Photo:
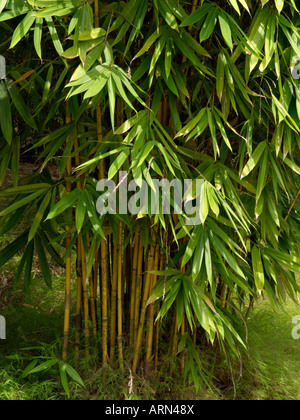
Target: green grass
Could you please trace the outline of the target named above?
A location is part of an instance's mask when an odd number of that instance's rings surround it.
[[[270,304],[267,300],[263,300],[256,307],[252,313],[248,322],[249,346],[248,354],[243,353],[243,364],[240,368],[237,364],[234,371],[236,394],[237,399],[252,400],[300,400],[300,340],[294,340],[292,337],[292,331],[295,325],[291,323],[294,316],[300,315],[300,305],[290,302],[284,306],[285,312],[278,311],[273,310]],[[231,390],[226,393],[229,397],[233,395],[233,384]],[[240,373],[243,375],[240,379]]]
[[[79,400],[101,399],[156,399],[161,398],[166,400],[179,399],[221,399],[260,400],[300,400],[300,341],[292,339],[292,318],[300,313],[299,307],[290,302],[286,307],[286,313],[274,312],[268,301],[262,301],[254,310],[248,323],[248,336],[249,351],[242,354],[243,359],[242,366],[237,362],[232,362],[232,372],[225,361],[218,366],[215,375],[223,380],[224,385],[220,382],[215,384],[220,387],[220,395],[207,390],[197,393],[190,387],[183,389],[180,377],[172,377],[166,373],[163,381],[148,381],[141,377],[135,377],[132,384],[132,393],[129,392],[128,383],[130,379],[129,370],[122,374],[117,367],[103,370],[97,356],[92,354],[88,360],[83,357],[78,370],[85,383],[84,388],[71,384],[71,398]],[[20,351],[21,347],[38,344],[42,341],[51,346],[60,333],[60,323],[59,314],[50,314],[47,309],[51,299],[51,293],[46,299],[38,310],[28,307],[26,302],[32,302],[33,296],[27,297],[24,303],[4,313],[9,317],[14,314],[14,322],[8,324],[8,332],[11,324],[17,332],[16,336],[8,335],[8,339],[0,349],[0,400],[53,399],[65,399],[66,396],[61,386],[58,370],[53,369],[46,373],[30,375],[24,379],[22,376],[24,369],[29,362],[26,358],[31,353]],[[6,359],[5,356],[19,354],[19,360]],[[104,387],[103,375],[107,379]]]

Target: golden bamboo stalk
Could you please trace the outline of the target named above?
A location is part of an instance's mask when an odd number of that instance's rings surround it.
[[[75,359],[74,361],[76,369],[78,366],[80,345],[80,341],[82,326],[82,317],[81,313],[82,305],[82,263],[81,246],[79,238],[77,238],[76,245],[76,249],[77,259],[76,263],[77,279],[76,307],[76,323],[75,346]],[[80,158],[80,154],[76,153],[75,158],[75,162],[77,168],[81,164]],[[80,190],[82,189],[82,184],[81,179],[77,176],[77,189]],[[79,146],[79,142],[78,139],[75,139],[74,146],[75,150],[78,150]]]
[[[153,342],[154,328],[154,321],[155,305],[156,304],[152,303],[149,305],[148,318],[147,325],[146,352],[146,357],[145,359],[146,363],[149,363],[151,359],[152,355]],[[158,271],[159,258],[160,254],[159,249],[159,245],[156,245],[154,264],[154,271]],[[157,278],[157,275],[152,275],[152,280],[149,295],[150,296],[152,295],[152,291],[154,286],[155,286]]]
[[[197,337],[197,326],[198,320],[196,314],[194,314],[195,328],[194,326],[193,337],[193,344],[196,345]]]
[[[119,245],[117,241],[113,249],[113,266],[112,264],[113,272],[112,282],[111,297],[111,311],[110,346],[110,361],[113,362],[114,360],[115,353],[116,331],[116,325],[117,303],[117,295],[118,273],[118,257],[119,249],[118,251]]]
[[[123,231],[123,227],[122,223],[120,223],[119,232],[119,238],[118,261],[118,288],[117,292],[118,310],[118,341],[119,357],[120,367],[123,371],[124,369],[123,350],[123,331],[122,327],[123,321],[122,296],[122,288],[123,284],[122,279],[122,253]]]
[[[108,283],[108,276],[107,267],[108,251],[107,242],[103,237],[101,240],[101,272],[102,296],[102,356],[103,364],[106,365],[108,361],[108,303],[108,293],[107,289]]]
[[[145,276],[145,280],[143,297],[141,311],[139,325],[135,350],[133,362],[132,372],[136,373],[137,368],[141,350],[143,333],[144,329],[146,314],[147,306],[146,308],[147,301],[149,297],[149,292],[151,284],[151,276],[150,271],[153,271],[154,262],[155,244],[155,236],[152,230],[152,234],[151,236],[154,243],[151,243],[149,253],[149,257],[147,267],[147,271]]]
[[[192,11],[191,9],[191,14],[194,13],[198,4],[198,0],[193,0]],[[191,24],[188,28],[188,30],[191,34],[193,27]]]
[[[173,332],[172,349],[172,355],[175,357],[177,355],[178,351],[178,324],[176,307],[174,313],[175,311],[173,322]],[[176,301],[177,303],[177,300]]]
[[[130,345],[132,349],[134,345],[134,325],[135,303],[136,294],[137,280],[137,276],[139,249],[139,237],[140,235],[138,231],[135,236],[135,240],[133,256],[132,273],[131,285],[130,302],[130,333],[129,331],[130,337]]]
[[[81,313],[82,303],[82,275],[81,252],[81,248],[78,237],[77,239],[77,284],[76,307],[76,325],[75,348],[75,368],[77,368],[79,359],[80,341],[82,325],[82,317]]]
[[[159,340],[160,326],[161,322],[159,319],[156,324],[155,344],[155,375],[159,374],[158,373],[158,368],[159,348]],[[164,268],[165,264],[165,255],[163,250],[161,247],[160,254],[160,262],[159,271],[162,272]],[[165,242],[166,236],[166,231],[164,231],[164,235],[163,236]],[[160,308],[160,304],[157,309],[157,313],[159,313]]]
[[[65,294],[65,300],[64,323],[64,331],[63,348],[62,359],[66,362],[68,351],[69,338],[70,318],[70,309],[71,287],[72,261],[71,252],[69,252],[71,243],[71,236],[67,234],[66,243],[66,250],[69,254],[66,261],[66,271]],[[70,157],[67,162],[67,166],[66,171],[68,179],[71,177],[72,169],[72,160]],[[72,185],[71,181],[67,179],[66,182],[66,188],[67,194],[71,193],[72,189]],[[71,122],[71,118],[68,114],[68,103],[66,106],[66,124],[69,124]],[[66,231],[70,231],[70,227],[67,225]],[[67,138],[67,143],[69,140]]]
[[[79,241],[81,248],[81,253],[82,275],[82,281],[83,299],[84,321],[84,325],[85,345],[86,355],[89,356],[89,340],[90,334],[89,323],[90,319],[89,314],[89,302],[88,289],[87,287],[88,281],[86,263],[86,255],[83,242],[82,234],[80,232],[79,237]]]
[[[107,240],[101,238],[100,250],[101,280],[101,287],[102,309],[102,360],[104,365],[106,365],[108,361],[108,277],[109,279],[108,273],[109,253]],[[102,125],[102,109],[100,104],[96,109],[97,125],[97,131],[98,141],[101,142],[103,141]],[[99,178],[100,180],[105,178],[105,163],[102,159],[99,164]]]
[[[89,281],[90,299],[91,315],[92,325],[93,337],[96,338],[97,336],[97,327],[96,308],[96,299],[94,293],[94,281],[95,271],[94,269],[92,273],[90,276]]]
[[[144,256],[144,250],[143,243],[140,237],[139,238],[139,244],[137,272],[136,288],[135,295],[134,319],[134,344],[133,348],[137,347],[136,346],[138,330],[139,322],[140,303],[141,295],[142,272]]]
[[[185,368],[185,352],[182,353],[181,362],[181,370],[182,376],[184,376]],[[181,337],[183,337],[185,333],[185,314],[183,314],[183,317],[181,327]]]
[[[95,28],[98,28],[99,26],[99,0],[94,0],[94,5],[95,21]]]

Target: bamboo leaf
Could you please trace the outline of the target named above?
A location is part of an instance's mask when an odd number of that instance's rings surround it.
[[[74,190],[63,197],[54,207],[49,213],[46,220],[50,220],[57,217],[58,216],[68,209],[70,209],[78,199],[82,191],[78,190]]]
[[[28,237],[28,242],[30,242],[34,237],[42,221],[45,212],[49,204],[51,199],[52,193],[51,191],[48,191],[37,210],[36,214],[32,223]]]
[[[43,18],[36,18],[34,33],[34,44],[36,52],[39,58],[42,59],[42,34]]]
[[[255,282],[257,289],[259,292],[263,290],[265,285],[265,279],[263,265],[260,251],[258,247],[254,246],[252,249],[252,260],[254,275]]]
[[[1,108],[0,117],[0,126],[4,137],[9,145],[11,144],[13,136],[13,130],[11,110],[11,106],[8,92],[6,87],[5,82],[4,82],[0,80],[0,110]]]
[[[28,231],[23,233],[16,239],[0,251],[0,266],[1,268],[5,264],[15,255],[26,246],[28,237]]]
[[[226,43],[232,52],[233,49],[232,34],[229,22],[228,21],[225,14],[219,14],[218,16],[221,32],[224,39]]]
[[[126,149],[122,151],[117,158],[112,164],[110,167],[108,174],[108,179],[112,179],[117,173],[120,169],[124,163],[128,158],[130,153],[130,149]]]
[[[25,36],[29,31],[35,21],[35,16],[33,16],[32,12],[29,12],[26,16],[20,23],[15,30],[11,41],[10,48],[12,48],[16,46]]]
[[[52,278],[47,258],[42,242],[38,234],[34,238],[36,250],[38,255],[39,263],[44,280],[49,289],[52,290]]]
[[[42,194],[45,190],[40,190],[22,199],[16,201],[0,212],[0,216],[4,216],[11,213],[15,211],[21,207],[25,206],[27,204],[32,202]]]
[[[212,7],[210,11],[200,32],[200,43],[208,39],[211,35],[213,31],[217,21],[218,14],[218,10],[214,7]]]
[[[5,7],[8,0],[0,0],[0,14],[2,12]]]
[[[8,91],[12,100],[13,103],[21,116],[26,123],[36,130],[37,130],[37,126],[35,121],[23,98],[15,84],[10,84],[8,87]]]
[[[263,153],[267,146],[267,142],[265,141],[264,141],[260,143],[254,152],[252,156],[249,160],[242,173],[241,178],[247,177],[257,165]]]

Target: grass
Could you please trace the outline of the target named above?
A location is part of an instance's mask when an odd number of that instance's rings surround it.
[[[82,357],[78,370],[85,383],[84,389],[75,384],[71,385],[71,398],[79,400],[158,399],[172,400],[181,399],[227,399],[254,400],[300,400],[300,341],[292,339],[292,318],[300,313],[300,308],[290,301],[285,308],[286,313],[274,312],[268,301],[261,301],[254,310],[248,323],[249,351],[243,353],[243,363],[232,362],[232,373],[224,361],[219,366],[215,373],[224,383],[217,383],[221,391],[220,395],[207,390],[197,393],[190,387],[182,388],[181,377],[167,375],[167,368],[163,381],[148,381],[141,377],[131,378],[129,368],[123,374],[116,368],[101,369],[97,355],[90,354],[89,359]],[[8,338],[6,342],[1,341],[0,356],[0,400],[53,399],[67,399],[60,383],[59,372],[53,369],[46,373],[31,375],[23,379],[22,375],[27,364],[28,354],[20,349],[25,346],[36,345],[42,341],[50,347],[61,333],[61,314],[51,310],[49,305],[53,298],[51,291],[44,299],[39,307],[34,307],[34,300],[38,298],[37,294],[26,297],[23,303],[12,307],[8,306],[4,313],[8,320]],[[12,360],[5,357],[9,355],[20,355]],[[103,375],[107,379],[104,387]],[[133,379],[130,388],[130,379]]]
[[[300,315],[300,306],[292,302],[288,302],[284,308],[285,312],[274,311],[267,300],[260,302],[253,312],[248,323],[249,335],[249,350],[248,355],[244,355],[243,377],[236,384],[238,399],[265,400],[300,400],[300,340],[293,339],[292,335],[292,331],[295,326],[292,322],[293,317]]]

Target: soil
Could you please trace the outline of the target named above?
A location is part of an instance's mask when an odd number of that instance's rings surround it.
[[[19,174],[19,178],[22,179],[30,175],[35,171],[41,168],[41,166],[40,165],[28,162],[22,162],[20,163]],[[0,190],[9,186],[12,185],[13,180],[12,179],[12,175],[10,169],[8,169],[6,175],[6,176],[2,185],[0,183]],[[59,179],[59,171],[57,166],[52,164],[47,164],[47,166],[51,173],[53,178],[55,179]]]

